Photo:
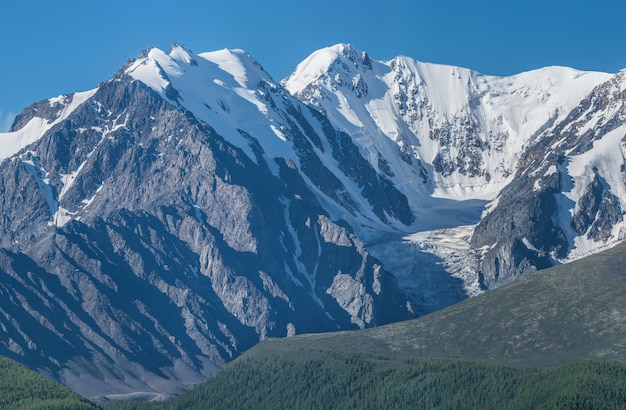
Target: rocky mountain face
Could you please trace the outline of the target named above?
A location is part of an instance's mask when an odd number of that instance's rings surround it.
[[[423,64],[402,56],[388,62],[377,61],[345,44],[317,51],[280,84],[276,82],[247,54],[237,49],[198,54],[176,44],[168,52],[147,49],[94,90],[51,98],[24,109],[8,133],[0,134],[0,218],[0,351],[87,396],[175,393],[199,381],[263,338],[375,326],[429,313],[533,271],[587,255],[623,240],[624,176],[624,74],[586,73],[564,68],[548,68],[511,77],[490,77],[461,68]]]
[[[364,196],[372,202],[372,212],[387,217],[411,218],[405,198],[357,156],[347,169],[341,180],[322,163],[334,157],[353,157],[356,151],[347,136],[336,131],[321,117],[277,88],[268,100],[277,99],[288,123],[282,128],[287,144],[302,153],[299,167],[289,157],[263,158],[263,148],[253,135],[241,130],[241,137],[249,140],[256,156],[252,159],[173,99],[165,98],[127,73],[128,67],[84,96],[68,95],[28,107],[5,138],[17,138],[40,118],[55,123],[35,141],[2,162],[0,179],[3,195],[2,235],[0,325],[3,329],[2,354],[14,357],[88,396],[141,392],[175,393],[203,378],[263,338],[371,326],[412,317],[410,304],[398,288],[396,280],[367,250],[347,224],[333,217],[321,206],[318,195],[325,195],[350,209],[358,205],[342,185],[367,180]],[[76,97],[85,100],[70,113],[63,113]],[[317,153],[327,149],[329,159]]]
[[[607,81],[596,86],[564,119],[542,133],[538,141],[530,147],[521,158],[516,177],[498,196],[493,210],[479,222],[472,238],[472,245],[485,251],[480,263],[485,284],[490,287],[513,280],[532,271],[589,255],[623,240],[626,234],[624,222],[625,188],[626,177],[625,170],[626,141],[625,72],[621,71]]]

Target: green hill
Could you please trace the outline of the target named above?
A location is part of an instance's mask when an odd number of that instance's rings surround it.
[[[97,406],[62,386],[47,379],[35,372],[10,359],[0,357],[0,408],[6,410],[80,410],[97,409]]]
[[[269,408],[420,408],[463,409],[588,408],[625,408],[626,401],[626,244],[573,263],[542,271],[495,290],[419,319],[358,331],[296,336],[291,338],[265,340],[218,373],[175,400],[163,403],[116,403],[110,406],[117,409]]]
[[[606,251],[569,264],[538,272],[507,285],[418,319],[360,331],[307,335],[284,339],[265,340],[243,356],[256,357],[278,354],[287,355],[307,349],[358,352],[404,358],[451,358],[502,364],[541,367],[552,367],[583,360],[626,361],[626,243]]]
[[[626,401],[626,365],[618,363],[583,362],[552,369],[523,368],[452,360],[392,360],[360,354],[324,351],[314,355],[294,356],[287,358],[277,356],[237,361],[175,400],[161,403],[139,403],[135,402],[113,403],[107,408],[131,410],[148,409],[155,410],[212,409],[454,409],[622,409]]]

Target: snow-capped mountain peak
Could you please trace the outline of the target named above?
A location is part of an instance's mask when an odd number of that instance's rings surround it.
[[[340,157],[348,154],[341,151],[357,149],[346,136],[337,134],[327,120],[292,96],[281,85],[274,82],[258,63],[242,50],[222,50],[195,55],[184,47],[174,45],[168,53],[153,48],[126,68],[125,73],[134,79],[143,83],[176,105],[180,106],[201,122],[208,125],[229,142],[243,151],[253,162],[266,164],[277,177],[280,172],[276,159],[287,159],[306,174],[311,188],[333,209],[333,214],[356,220],[360,219],[382,228],[398,217],[401,225],[413,219],[408,208],[402,211],[391,209],[389,203],[380,208],[379,200],[371,196],[383,193],[363,191],[366,184],[392,186],[360,157],[349,154],[358,162],[351,165],[352,169],[339,162]],[[400,194],[394,187],[391,191],[380,188],[391,198]],[[328,175],[312,170],[321,166],[328,170]],[[403,207],[406,199],[400,199],[394,206]],[[346,46],[342,50],[349,55],[355,51]],[[375,181],[365,181],[365,175],[370,175]],[[386,197],[382,202],[390,201]]]
[[[283,80],[283,84],[289,84],[289,88],[292,93],[296,94],[327,73],[334,72],[338,74],[358,74],[364,69],[371,68],[371,61],[366,53],[359,51],[349,44],[337,44],[316,51],[299,64],[290,76]]]
[[[567,114],[593,87],[611,75],[602,73],[584,73],[570,69],[553,67],[509,77],[486,76],[464,68],[420,62],[402,55],[389,61],[376,61],[347,45],[341,44],[314,52],[282,83],[294,96],[325,113],[337,127],[346,131],[360,148],[364,156],[381,172],[385,172],[403,189],[403,193],[416,201],[421,200],[424,195],[458,199],[491,199],[512,179],[522,149],[545,128]],[[423,185],[414,183],[422,177]]]
[[[265,142],[263,148],[268,157],[291,157],[290,149],[280,131],[279,119],[275,117],[270,118],[273,114],[268,106],[270,98],[266,90],[275,90],[276,86],[270,77],[255,60],[241,50],[223,50],[196,55],[183,46],[175,45],[166,53],[156,48],[151,49],[144,58],[138,59],[124,72],[135,79],[144,83],[162,96],[179,105],[191,113],[199,120],[211,125],[216,131],[245,152],[252,161],[257,161],[257,156],[250,145],[247,135],[263,133]]]

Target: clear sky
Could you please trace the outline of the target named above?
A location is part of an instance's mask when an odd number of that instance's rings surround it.
[[[349,43],[378,60],[388,60],[397,55],[406,55],[421,61],[462,66],[490,75],[508,75],[549,65],[563,65],[585,70],[615,72],[626,67],[626,3],[622,0],[473,0],[320,0],[310,1],[288,0],[178,0],[174,1],[114,0],[4,0],[0,7],[0,130],[6,130],[9,119],[31,103],[61,94],[87,90],[108,79],[130,58],[152,45],[166,50],[174,41],[184,44],[197,53],[225,48],[241,48],[248,52],[278,81],[289,74],[297,64],[317,49],[339,43]]]

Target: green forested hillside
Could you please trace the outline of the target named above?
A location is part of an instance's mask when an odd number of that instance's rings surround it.
[[[563,409],[585,408],[620,409],[626,404],[626,365],[613,363],[585,362],[547,370],[500,366],[453,360],[393,360],[359,354],[320,352],[317,354],[286,358],[274,357],[241,360],[226,368],[189,392],[170,402],[158,403],[143,403],[129,402],[110,405],[112,409],[339,409]]]
[[[0,357],[0,409],[7,410],[26,410],[30,409],[37,410],[72,410],[97,409],[95,405],[64,387],[47,379],[35,372],[9,359]]]

